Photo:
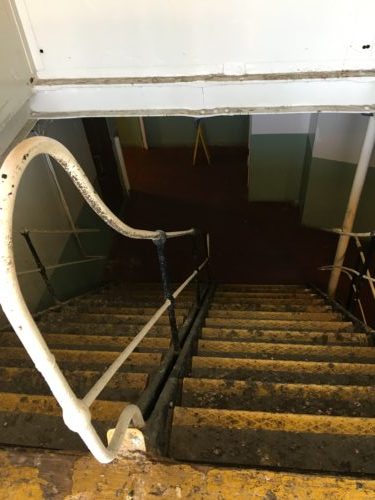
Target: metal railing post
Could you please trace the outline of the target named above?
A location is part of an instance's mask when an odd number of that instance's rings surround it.
[[[158,231],[159,237],[153,240],[154,244],[156,245],[159,264],[163,289],[164,299],[170,301],[170,305],[168,308],[169,321],[171,330],[171,337],[175,352],[179,352],[181,347],[178,336],[178,331],[175,310],[175,300],[172,293],[170,289],[170,284],[168,270],[167,261],[165,253],[166,233],[161,230]]]
[[[198,242],[198,238],[201,234],[196,228],[195,231],[193,235],[192,236],[192,243],[193,249],[192,249],[194,268],[197,272],[195,279],[196,285],[196,301],[197,305],[200,305],[201,301],[201,296],[199,272],[199,263]]]
[[[208,233],[204,233],[203,236],[204,240],[205,256],[208,260],[206,268],[207,279],[209,283],[212,282],[211,258],[210,251],[210,234]]]
[[[31,239],[30,233],[27,231],[21,232],[21,234],[24,238],[27,245],[31,253],[35,263],[37,267],[36,271],[39,272],[42,278],[49,293],[56,304],[60,304],[61,302],[58,297],[54,289],[48,276],[46,268],[42,262],[40,257]]]

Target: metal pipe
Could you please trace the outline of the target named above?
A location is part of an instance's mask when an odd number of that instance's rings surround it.
[[[118,160],[118,163],[120,168],[121,174],[125,188],[128,194],[129,194],[131,188],[126,168],[125,160],[124,159],[120,140],[118,136],[114,136],[113,139],[115,149]]]
[[[144,123],[143,117],[139,117],[139,122],[141,135],[143,148],[146,150],[148,150],[149,149],[148,144],[146,132],[145,128]]]
[[[51,295],[54,301],[58,304],[59,300],[52,284],[49,278],[45,267],[34,245],[28,232],[23,232],[25,233],[21,233],[24,238],[29,249],[35,262],[49,294]]]
[[[163,290],[164,298],[169,301],[168,312],[169,320],[171,331],[171,339],[176,353],[180,350],[180,344],[178,335],[178,331],[175,312],[175,300],[170,290],[170,282],[168,270],[168,266],[165,251],[165,247],[166,239],[164,231],[159,231],[159,238],[154,240],[154,244],[156,245]]]
[[[26,228],[22,231],[32,234],[62,234],[83,233],[96,233],[100,232],[100,229],[88,228],[76,228],[75,230],[63,229],[32,229]]]
[[[320,228],[321,230],[341,235],[344,235],[352,237],[368,238],[372,236],[375,232],[374,231],[362,232],[345,232],[340,228]]]
[[[352,230],[357,210],[365,180],[371,156],[375,141],[375,118],[373,115],[369,117],[368,125],[353,183],[342,227],[342,233],[350,233]],[[335,256],[332,270],[328,286],[328,295],[333,298],[336,292],[340,276],[340,269],[344,262],[345,257],[350,237],[346,234],[342,234],[339,239]]]
[[[103,260],[107,259],[107,256],[95,256],[90,258],[74,261],[70,261],[68,262],[51,265],[42,266],[43,268],[44,269],[48,271],[72,265],[74,265],[92,262],[92,261]],[[34,269],[22,271],[17,272],[17,276],[19,276],[40,272],[42,268],[40,267],[39,267]]]

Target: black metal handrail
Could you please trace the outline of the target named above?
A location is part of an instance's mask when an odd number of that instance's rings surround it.
[[[169,270],[166,252],[166,244],[167,240],[165,231],[158,230],[159,237],[152,240],[156,247],[160,271],[162,288],[164,299],[170,301],[170,304],[168,308],[168,313],[171,332],[171,340],[173,344],[175,353],[179,352],[181,348],[178,332],[175,309],[175,299],[171,291]],[[202,269],[200,265],[198,243],[198,238],[203,237],[205,244],[205,253],[204,257],[207,262],[206,268],[208,275],[208,279],[210,282],[209,268],[208,270],[209,251],[206,234],[194,228],[194,232],[190,235],[192,239],[192,255],[196,274],[195,278],[196,288],[196,303],[199,307],[202,299],[201,292],[200,273]]]

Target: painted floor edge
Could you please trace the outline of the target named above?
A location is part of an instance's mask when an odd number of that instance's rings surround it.
[[[90,456],[85,454],[16,449],[0,449],[0,499],[18,498],[41,499],[49,498],[58,499],[92,500],[100,498],[108,499],[115,498],[140,500],[158,497],[169,499],[187,498],[198,499],[202,498],[221,499],[247,499],[251,498],[272,499],[296,498],[301,499],[350,499],[369,499],[375,497],[375,479],[285,472],[193,465],[165,460],[156,460],[137,453],[120,459],[106,465],[99,464]]]

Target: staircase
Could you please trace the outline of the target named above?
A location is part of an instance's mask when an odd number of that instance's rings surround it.
[[[164,300],[159,284],[139,284],[129,288],[111,286],[71,301],[67,304],[45,313],[39,318],[38,326],[72,388],[79,398],[83,398],[109,365],[129,343]],[[0,333],[0,443],[7,445],[70,450],[87,450],[80,437],[68,429],[63,421],[60,408],[43,378],[36,369],[15,333],[9,329]],[[170,330],[168,316],[164,314],[122,366],[92,405],[93,423],[100,436],[106,442],[106,431],[115,426],[122,411],[127,404],[138,402],[160,368],[170,344]],[[180,295],[176,312],[177,325],[181,327],[194,300],[193,291],[188,288]]]
[[[252,285],[222,285],[217,288],[188,372],[183,379],[180,400],[174,409],[169,444],[169,456],[178,460],[223,465],[308,471],[375,474],[375,351],[371,344],[371,339],[361,327],[356,326],[311,289],[302,286]]]

